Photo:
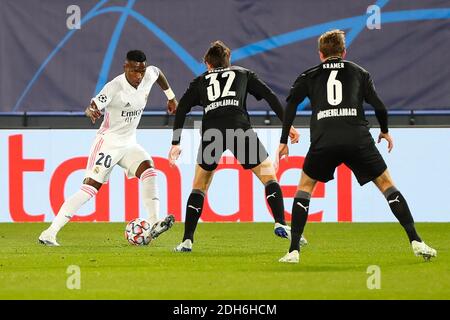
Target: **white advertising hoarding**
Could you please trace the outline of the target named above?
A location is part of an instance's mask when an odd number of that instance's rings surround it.
[[[1,130],[0,136],[0,222],[51,221],[66,197],[77,191],[83,179],[88,153],[96,133],[96,130]],[[391,134],[394,139],[394,150],[388,154],[385,141],[378,145],[397,187],[405,197],[416,221],[450,222],[450,202],[446,200],[450,195],[450,128],[409,128],[405,129],[391,129]],[[361,188],[347,167],[342,166],[335,172],[335,179],[324,185],[320,183],[314,192],[310,207],[310,220],[328,222],[371,222],[396,221],[382,195],[371,182]],[[224,158],[224,163],[220,165],[211,185],[201,221],[228,221],[263,222],[273,221],[265,199],[263,186],[252,172],[244,170],[230,158]],[[168,213],[174,214],[178,221],[184,221],[184,208],[191,190],[199,138],[198,131],[193,129],[183,131],[182,145],[183,151],[176,167],[169,167],[167,155],[171,145],[172,132],[168,129],[140,129],[138,133],[138,141],[154,158],[159,180],[162,217]],[[126,221],[138,216],[147,217],[139,195],[139,182],[135,179],[128,180],[119,166],[113,170],[109,183],[103,187],[96,200],[92,200],[75,215],[75,221]],[[285,198],[286,218],[290,221],[290,212],[303,161],[309,146],[309,129],[300,129],[301,139],[299,144],[290,145],[290,158],[281,164],[278,174]],[[278,145],[281,129],[257,129],[258,135],[272,157]],[[374,129],[370,132],[376,137],[379,131]]]

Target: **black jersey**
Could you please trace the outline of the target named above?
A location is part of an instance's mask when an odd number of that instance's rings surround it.
[[[362,144],[372,140],[369,130],[369,126],[364,114],[363,103],[365,101],[373,106],[382,132],[388,132],[387,119],[387,109],[376,93],[373,82],[368,72],[353,62],[343,60],[339,58],[332,58],[302,73],[296,80],[292,87],[287,100],[281,143],[287,143],[289,129],[295,117],[298,104],[308,97],[311,103],[312,113],[310,122],[311,144],[317,147],[336,145]]]
[[[283,108],[278,98],[268,86],[262,81],[258,77],[255,73],[247,69],[235,66],[225,68],[218,68],[207,71],[193,80],[180,100],[176,113],[174,128],[173,144],[179,144],[181,133],[184,123],[186,115],[193,106],[199,105],[203,107],[202,129],[216,128],[221,129],[228,128],[235,129],[239,128],[246,129],[251,128],[250,121],[246,106],[246,100],[248,92],[258,100],[265,99],[280,119],[282,122],[283,116]]]

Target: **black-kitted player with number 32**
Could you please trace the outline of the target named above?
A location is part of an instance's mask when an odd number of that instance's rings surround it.
[[[222,41],[217,41],[211,44],[204,57],[204,61],[208,70],[193,80],[179,103],[174,124],[174,133],[169,158],[172,164],[178,159],[181,151],[180,146],[181,133],[187,113],[196,105],[202,106],[204,110],[202,121],[202,138],[198,154],[193,187],[186,206],[186,217],[184,237],[180,245],[176,247],[175,251],[183,252],[191,251],[196,227],[202,212],[205,195],[212,180],[213,174],[219,163],[223,152],[229,149],[245,169],[251,169],[265,186],[266,197],[275,221],[274,233],[278,236],[290,239],[290,228],[285,224],[282,192],[277,180],[272,162],[268,158],[268,154],[251,126],[246,106],[247,94],[252,94],[257,100],[264,99],[281,120],[283,119],[283,108],[278,98],[269,87],[260,80],[254,72],[244,68],[230,65],[230,50]],[[291,143],[297,143],[299,136],[297,132],[292,126],[288,134],[291,138]],[[301,243],[305,244],[307,240],[303,239]],[[222,188],[230,188],[227,184]]]
[[[377,148],[371,135],[364,115],[363,100],[373,106],[381,129],[378,140],[387,139],[389,153],[393,147],[393,141],[389,134],[387,109],[376,93],[373,82],[368,72],[353,62],[343,60],[346,53],[344,31],[334,30],[322,34],[319,40],[319,53],[322,63],[302,73],[296,80],[287,99],[283,129],[277,159],[288,155],[287,136],[296,114],[297,107],[306,97],[310,98],[312,111],[310,127],[311,137],[311,144],[305,160],[301,177],[293,204],[291,229],[292,234],[291,245],[288,253],[279,262],[299,263],[299,248],[298,242],[306,224],[311,194],[317,181],[326,182],[333,179],[335,168],[342,163],[346,164],[353,172],[361,186],[372,180],[386,198],[393,213],[406,231],[414,253],[427,259],[436,256],[436,250],[426,245],[418,235],[414,226],[414,221],[405,199],[395,186],[390,176],[385,163]]]

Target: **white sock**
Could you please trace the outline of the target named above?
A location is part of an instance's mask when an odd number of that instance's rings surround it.
[[[61,207],[57,215],[54,219],[51,225],[48,230],[52,232],[56,235],[65,224],[70,221],[73,216],[79,209],[83,205],[89,200],[97,194],[97,189],[89,185],[83,184],[78,192],[77,192],[67,199]]]
[[[157,183],[157,174],[155,168],[149,168],[143,172],[140,178],[142,186],[142,196],[143,202],[148,214],[148,219],[151,225],[158,221],[159,215],[159,209],[160,205],[158,188]]]

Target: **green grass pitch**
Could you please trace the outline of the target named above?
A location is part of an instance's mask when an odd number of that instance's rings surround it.
[[[302,250],[300,264],[282,264],[277,261],[287,251],[288,241],[274,236],[272,223],[208,223],[198,224],[193,253],[176,253],[171,250],[181,240],[184,224],[178,223],[170,230],[146,247],[135,247],[128,244],[123,237],[125,223],[69,223],[58,237],[61,247],[45,247],[37,243],[38,234],[49,224],[28,223],[24,224],[0,224],[0,299],[187,299],[389,299],[450,299],[450,223],[417,223],[418,231],[427,243],[438,250],[438,257],[430,263],[414,256],[405,234],[398,223],[313,223],[307,225],[305,234],[310,244]],[[79,265],[81,289],[69,290],[66,285],[69,276],[67,270],[70,265]],[[367,281],[371,274],[367,274],[367,268],[373,264],[380,268],[380,289],[368,290]]]

